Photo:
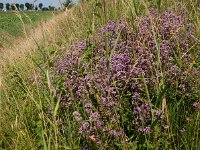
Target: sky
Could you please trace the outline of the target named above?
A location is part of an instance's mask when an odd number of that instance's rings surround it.
[[[34,3],[32,2],[37,1],[35,3],[36,5],[40,3],[43,3],[44,8],[46,6],[47,6],[51,5],[57,7],[57,8],[60,7],[59,0],[0,0],[0,3],[27,3],[25,2]],[[76,2],[79,0],[74,0],[72,1]],[[62,2],[65,0],[60,0]]]

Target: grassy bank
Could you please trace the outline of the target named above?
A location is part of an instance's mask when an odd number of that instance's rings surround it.
[[[7,45],[11,45],[15,40],[15,39],[25,35],[25,34],[29,34],[32,29],[35,25],[41,21],[47,20],[53,16],[53,13],[51,12],[38,12],[32,11],[30,12],[27,11],[23,12],[0,12],[0,34],[1,32],[0,39],[0,48],[1,48]]]
[[[37,12],[33,11],[31,12],[0,12],[0,30],[9,34],[16,37],[22,35],[24,27],[29,25],[33,25],[39,21],[41,21],[43,19],[47,19],[53,16],[51,12]]]
[[[197,1],[163,1],[135,1],[129,0],[107,1],[101,0],[82,3],[68,11],[53,29],[52,34],[43,33],[43,44],[38,45],[37,49],[22,59],[18,59],[4,68],[1,90],[0,133],[0,146],[4,149],[130,149],[199,149],[199,132],[200,126],[199,122],[200,96],[200,64],[199,21],[199,10]]]

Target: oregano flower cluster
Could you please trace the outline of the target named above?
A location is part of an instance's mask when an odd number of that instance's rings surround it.
[[[161,101],[157,101],[159,95],[159,91],[164,90],[165,87],[175,88],[187,97],[191,96],[193,90],[191,85],[193,81],[185,79],[188,77],[188,68],[182,65],[186,62],[191,62],[192,58],[189,50],[196,42],[193,26],[188,31],[189,22],[185,19],[184,14],[175,14],[171,8],[162,13],[158,13],[155,9],[150,9],[149,14],[143,17],[139,17],[135,20],[134,25],[122,18],[119,22],[109,21],[105,26],[101,28],[97,34],[93,35],[88,39],[73,43],[70,49],[67,53],[64,58],[60,59],[56,62],[57,71],[56,75],[59,80],[57,91],[57,98],[61,98],[60,106],[64,109],[70,109],[74,107],[73,115],[80,127],[79,132],[83,136],[85,140],[97,143],[102,144],[105,139],[113,138],[125,140],[135,134],[148,135],[153,132],[153,129],[156,123],[161,127],[166,125],[164,113],[161,109]],[[176,58],[182,58],[180,61]],[[197,73],[194,68],[194,74]]]

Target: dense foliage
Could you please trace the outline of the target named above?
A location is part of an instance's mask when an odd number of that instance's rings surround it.
[[[57,100],[60,100],[60,105],[63,111],[67,111],[72,114],[80,127],[79,132],[82,135],[84,143],[95,145],[95,143],[103,148],[110,147],[116,148],[118,142],[125,143],[129,142],[134,143],[136,138],[141,145],[147,138],[154,140],[154,135],[163,136],[165,132],[170,130],[171,127],[169,123],[167,111],[167,105],[172,106],[180,100],[187,101],[189,108],[181,106],[180,110],[186,112],[193,107],[192,104],[198,100],[197,93],[198,87],[194,79],[199,73],[196,67],[191,66],[194,47],[198,47],[197,41],[194,28],[186,18],[184,11],[180,14],[175,14],[171,8],[162,13],[158,13],[155,9],[150,9],[148,15],[135,20],[134,24],[127,20],[123,19],[118,22],[111,21],[101,29],[98,33],[85,40],[73,43],[69,52],[63,59],[56,61],[57,73],[52,77],[57,88]],[[184,118],[179,118],[177,125],[184,126]],[[178,115],[184,112],[177,112]]]
[[[81,149],[85,150],[108,149],[124,149],[199,149],[200,109],[200,53],[199,46],[200,6],[198,1],[178,0],[153,0],[149,1],[119,0],[81,0],[79,4],[55,17],[55,21],[49,20],[40,34],[34,34],[29,37],[30,41],[22,41],[26,48],[16,45],[16,49],[5,49],[2,53],[8,57],[2,57],[0,67],[3,76],[0,76],[0,149]],[[15,20],[8,30],[3,26],[4,31],[15,33],[22,29]],[[22,15],[24,22],[30,22]],[[28,17],[33,12],[27,12]],[[39,19],[33,17],[32,21]],[[5,38],[4,34],[0,36]],[[9,42],[14,45],[11,40]]]

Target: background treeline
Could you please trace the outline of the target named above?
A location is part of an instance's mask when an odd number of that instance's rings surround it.
[[[0,11],[5,10],[9,11],[12,10],[17,10],[21,11],[28,10],[28,11],[32,10],[39,11],[37,10],[44,11],[54,11],[62,8],[58,7],[60,8],[57,8],[54,6],[49,5],[48,7],[44,7],[43,3],[39,3],[38,5],[35,5],[31,3],[26,2],[25,4],[21,3],[23,4],[15,3],[0,3]],[[62,7],[66,7],[71,6],[73,5],[72,0],[67,0],[62,4],[61,5]]]

